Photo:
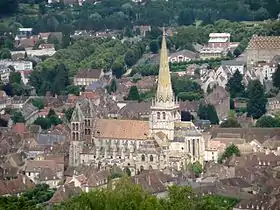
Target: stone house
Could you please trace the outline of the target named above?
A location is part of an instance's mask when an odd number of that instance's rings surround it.
[[[53,186],[58,183],[57,180],[62,178],[63,174],[64,168],[59,165],[53,160],[28,160],[25,165],[23,169],[27,177],[31,179],[34,183],[41,183],[41,181],[50,183]]]
[[[226,88],[226,85],[229,79],[232,75],[234,73],[232,73],[230,68],[226,66],[220,66],[217,70],[213,69],[206,71],[200,76],[201,86],[205,93],[207,92],[208,88],[213,88],[216,86],[220,86],[224,88]]]
[[[135,102],[129,102],[119,110],[118,115],[121,119],[147,119],[149,118],[151,102],[138,102],[140,103],[133,101]]]
[[[78,196],[82,192],[81,188],[77,187],[75,187],[73,183],[71,184],[65,184],[60,186],[56,191],[52,197],[47,203],[50,205],[54,205],[68,200],[69,199],[74,196]]]
[[[229,68],[233,75],[234,72],[235,74],[236,69],[237,70],[242,74],[244,74],[245,70],[245,63],[243,61],[235,60],[226,60],[221,62],[222,66],[227,66],[225,67]]]
[[[8,180],[0,180],[0,195],[2,196],[6,196],[13,195],[18,196],[25,192],[26,191],[35,187],[35,185],[29,178],[24,175],[19,175],[17,178]]]
[[[263,36],[253,35],[248,45],[246,50],[247,56],[247,67],[251,66],[255,63],[260,61],[264,61],[267,62],[271,61],[274,57],[275,56],[280,54],[280,36]]]
[[[145,191],[158,197],[159,198],[165,197],[168,195],[167,190],[168,186],[171,186],[178,183],[178,182],[177,178],[173,177],[170,175],[164,174],[162,171],[150,169],[146,171],[143,171],[139,174],[132,177],[132,181],[136,184],[141,186]]]
[[[227,118],[230,108],[230,96],[228,92],[222,87],[218,86],[219,87],[214,88],[214,90],[205,97],[206,104],[207,103],[208,103],[214,106],[216,110],[219,120],[221,121]]]
[[[109,182],[109,177],[111,174],[109,170],[101,170],[99,171],[95,168],[89,168],[89,169],[83,172],[78,175],[75,175],[75,171],[74,170],[74,175],[71,177],[67,178],[66,183],[69,184],[73,183],[75,187],[77,187],[81,188],[83,192],[88,192],[93,189],[100,188],[106,188]]]
[[[280,94],[276,95],[276,96],[272,98],[268,98],[267,104],[266,105],[267,113],[270,114],[277,112],[280,110]]]
[[[278,210],[280,205],[280,203],[279,196],[274,196],[266,195],[258,194],[260,195],[256,195],[250,199],[242,199],[239,203],[234,206],[233,210],[252,210],[256,209],[263,210]]]
[[[44,168],[39,174],[38,178],[35,183],[41,184],[45,184],[49,185],[50,188],[56,188],[58,185],[61,179],[56,175],[55,171],[51,170],[53,169],[48,168]]]
[[[102,69],[84,69],[82,70],[81,70],[75,75],[74,80],[74,85],[79,86],[86,86],[90,85],[94,82],[98,81],[103,75],[104,74]]]

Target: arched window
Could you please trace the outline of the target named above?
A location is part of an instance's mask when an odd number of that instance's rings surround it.
[[[153,157],[154,156],[150,155],[150,162],[153,162]]]
[[[77,140],[79,140],[79,136],[77,132],[76,135],[75,140],[79,141]]]
[[[145,157],[144,153],[141,157],[141,160],[144,161],[145,161]]]
[[[72,134],[72,138],[75,142],[75,136],[76,138],[75,133],[76,132],[73,132]]]
[[[166,113],[165,112],[161,113],[163,114],[163,118],[165,121],[166,117]]]
[[[73,122],[72,126],[72,130],[75,130],[75,124]]]
[[[87,120],[84,120],[84,123],[86,127],[87,125]]]
[[[75,126],[77,128],[74,130],[78,130],[78,124],[77,122]]]
[[[157,119],[160,119],[160,112],[157,112]]]
[[[88,120],[87,125],[90,126],[90,120]]]

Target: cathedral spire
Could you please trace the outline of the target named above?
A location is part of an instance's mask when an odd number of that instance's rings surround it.
[[[157,89],[156,98],[155,102],[158,103],[164,103],[169,102],[173,103],[174,101],[174,97],[172,89],[171,79],[169,69],[168,57],[168,53],[166,43],[166,35],[164,27],[163,29],[162,42],[160,54],[160,63],[158,80],[158,84]]]

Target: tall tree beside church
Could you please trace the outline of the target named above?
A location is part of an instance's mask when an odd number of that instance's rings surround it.
[[[61,64],[58,65],[56,69],[56,75],[54,79],[53,88],[53,92],[60,95],[61,91],[65,91],[67,86],[69,85],[69,80],[68,71],[65,66],[65,65],[61,63]]]
[[[274,72],[273,77],[273,83],[274,87],[280,88],[280,66],[278,63],[277,70]]]
[[[132,86],[130,89],[129,93],[127,97],[127,100],[135,100],[140,101],[140,97],[137,86]]]
[[[219,119],[218,118],[217,113],[214,106],[209,104],[203,105],[205,104],[200,104],[199,107],[198,114],[199,118],[204,120],[208,120],[212,123],[210,124],[217,124],[219,123]]]
[[[248,99],[247,106],[247,116],[252,117],[255,119],[257,119],[261,117],[262,115],[266,113],[266,106],[267,100],[265,96],[265,92],[264,87],[259,80],[251,80],[249,84],[247,90]]]
[[[240,97],[244,96],[245,88],[242,82],[242,76],[238,69],[237,69],[226,85],[227,92],[228,91],[229,91],[231,98]]]

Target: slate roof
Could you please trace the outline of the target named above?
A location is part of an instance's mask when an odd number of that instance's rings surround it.
[[[45,134],[41,133],[37,135],[37,137],[36,142],[40,145],[53,145],[53,144],[62,142],[66,140],[66,136],[62,135],[50,134]]]

